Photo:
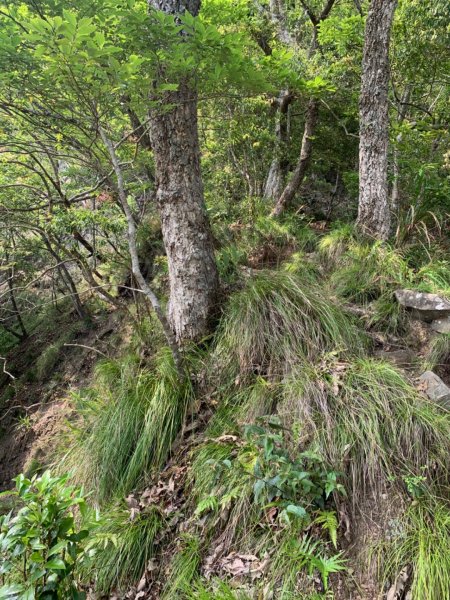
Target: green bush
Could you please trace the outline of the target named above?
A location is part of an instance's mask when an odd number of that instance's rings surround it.
[[[67,485],[67,476],[53,478],[47,470],[42,476],[28,479],[22,474],[15,478],[16,486],[15,493],[23,505],[15,516],[11,513],[0,517],[0,576],[3,584],[0,590],[0,598],[45,599],[80,600],[86,595],[79,591],[76,582],[76,568],[83,559],[83,542],[89,535],[89,528],[79,529],[75,521],[76,512],[84,513],[86,506],[82,489]]]

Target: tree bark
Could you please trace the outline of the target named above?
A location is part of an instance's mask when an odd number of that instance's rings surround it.
[[[200,154],[197,117],[197,93],[186,79],[179,81],[178,91],[166,92],[159,98],[161,110],[152,108],[150,112],[150,125],[151,141],[154,154],[157,191],[157,205],[159,210],[164,243],[168,259],[170,291],[168,317],[178,342],[200,339],[210,332],[217,305],[219,282],[210,227],[204,202],[203,187],[200,166]],[[176,16],[187,10],[193,15],[198,15],[200,0],[149,0],[150,6]]]
[[[403,138],[402,133],[399,133],[393,148],[392,167],[393,172],[392,177],[391,204],[391,215],[392,220],[391,229],[394,234],[398,219],[399,213],[400,191],[399,180],[400,176],[399,155],[399,146],[401,143]],[[407,86],[398,102],[398,109],[397,124],[401,125],[406,117],[408,102],[411,90],[409,85]]]
[[[385,240],[389,237],[391,219],[388,194],[387,172],[388,162],[387,158],[389,134],[388,105],[389,61],[389,52],[390,32],[397,0],[372,0],[367,17],[362,68],[362,79],[360,99],[359,193],[359,200],[357,224],[360,230],[381,240]]]
[[[304,131],[302,140],[300,156],[291,178],[279,198],[272,212],[272,216],[279,216],[292,201],[306,174],[308,166],[310,162],[312,153],[312,139],[314,135],[317,122],[318,110],[318,100],[313,98],[309,101],[307,110]]]
[[[264,192],[264,198],[268,200],[276,201],[281,195],[283,185],[287,172],[288,166],[288,162],[283,155],[285,153],[288,135],[287,115],[289,107],[293,99],[293,95],[287,90],[282,90],[275,101],[276,111],[275,134],[276,143],[275,144],[275,156],[271,163],[265,185]]]

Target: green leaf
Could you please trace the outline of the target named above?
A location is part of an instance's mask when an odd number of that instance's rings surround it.
[[[49,557],[54,555],[66,549],[68,544],[68,540],[63,540],[52,546],[48,552]]]
[[[307,517],[307,513],[305,509],[301,506],[289,504],[286,508],[286,512],[295,516],[302,519],[306,517]]]
[[[59,524],[58,531],[58,537],[61,537],[67,534],[74,526],[74,520],[73,516],[69,516],[62,519]]]
[[[67,567],[66,563],[60,558],[55,558],[45,563],[44,567],[50,570],[65,570]]]
[[[264,480],[257,480],[254,485],[253,487],[254,499],[256,503],[259,503],[260,498],[262,493],[266,486],[266,484]]]
[[[22,586],[18,584],[12,584],[14,585],[10,585],[2,586],[0,589],[0,600],[3,600],[10,599],[17,596],[19,594],[24,590],[23,586]]]

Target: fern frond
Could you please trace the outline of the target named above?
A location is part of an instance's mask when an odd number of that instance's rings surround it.
[[[338,520],[334,511],[321,511],[313,523],[321,525],[323,530],[327,531],[331,541],[336,549],[337,547],[337,530],[339,526]]]

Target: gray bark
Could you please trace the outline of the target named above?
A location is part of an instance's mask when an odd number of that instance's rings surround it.
[[[360,139],[359,162],[359,200],[357,224],[361,231],[384,241],[389,237],[391,219],[388,194],[388,185],[387,181],[389,125],[388,114],[389,53],[390,31],[397,0],[372,0],[367,17],[362,68],[362,79],[360,99]]]
[[[393,150],[393,173],[391,197],[391,211],[393,223],[391,227],[393,231],[398,218],[400,195],[399,176],[400,178],[399,157],[399,150],[398,145],[400,145],[402,140],[402,133],[399,133],[396,140]],[[410,91],[411,91],[409,86],[407,86],[399,102],[398,115],[397,121],[398,125],[402,124],[406,116]]]
[[[187,80],[181,80],[177,91],[164,93],[162,98],[154,98],[161,103],[162,111],[152,107],[150,114],[150,127],[151,141],[154,154],[157,192],[156,197],[161,220],[163,239],[168,259],[170,291],[168,311],[169,321],[178,341],[199,340],[210,332],[213,319],[217,309],[219,282],[210,227],[205,207],[201,174],[197,116],[197,94]],[[200,2],[196,0],[150,0],[149,5],[174,15],[186,10],[195,16],[198,12]]]
[[[264,194],[264,199],[275,201],[280,197],[283,187],[284,180],[287,172],[288,162],[283,156],[287,142],[288,135],[287,114],[294,96],[287,90],[282,90],[275,102],[276,110],[275,137],[276,141],[275,148],[275,155],[271,163],[265,185]]]

